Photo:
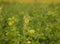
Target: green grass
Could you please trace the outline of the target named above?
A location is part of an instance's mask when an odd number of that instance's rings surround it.
[[[0,2],[0,9],[1,7],[0,12],[0,44],[60,44],[60,4],[52,4],[54,3],[50,4],[45,4],[37,3],[31,4],[27,4],[13,3],[2,2],[1,4]],[[34,30],[35,32],[31,35],[29,32],[30,30]],[[10,21],[14,21],[14,22],[11,26],[8,24]],[[30,21],[27,23],[26,24],[24,20],[26,19],[26,18]],[[25,29],[23,28],[24,26],[25,24],[27,28]],[[31,43],[28,42],[29,40],[30,42]],[[13,20],[12,18],[13,16]]]

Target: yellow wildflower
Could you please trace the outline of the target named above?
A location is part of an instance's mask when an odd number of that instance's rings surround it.
[[[15,21],[9,21],[8,24],[9,26],[13,26],[14,22]]]
[[[27,44],[31,44],[31,41],[27,41]]]
[[[33,29],[32,28],[29,32],[31,35],[35,33],[35,30]]]
[[[29,19],[27,18],[25,18],[25,23],[28,24],[29,23]]]

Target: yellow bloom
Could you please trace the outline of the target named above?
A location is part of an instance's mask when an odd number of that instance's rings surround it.
[[[32,28],[29,32],[31,35],[35,33],[35,30],[33,29]]]
[[[27,44],[31,44],[31,41],[27,41]]]
[[[14,22],[15,21],[9,21],[8,24],[9,26],[13,26]]]
[[[29,23],[29,19],[27,18],[25,18],[25,23],[28,24]]]

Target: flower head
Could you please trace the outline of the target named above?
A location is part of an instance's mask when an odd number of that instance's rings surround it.
[[[25,18],[25,23],[28,24],[29,23],[29,19],[27,18]]]
[[[34,28],[33,30],[32,28],[29,32],[29,34],[33,35],[35,32]]]
[[[8,24],[8,26],[13,26],[14,22],[15,21],[9,21]]]
[[[27,44],[31,44],[31,41],[27,41]]]
[[[24,21],[24,23],[28,24],[30,20],[30,16],[27,15],[23,17]]]

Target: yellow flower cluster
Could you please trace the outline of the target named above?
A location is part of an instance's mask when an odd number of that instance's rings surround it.
[[[8,24],[8,26],[13,26],[14,22],[15,21],[9,21]]]
[[[8,22],[8,26],[13,26],[14,22],[14,18],[15,19],[13,16],[11,19],[10,17],[11,21]]]
[[[25,18],[25,23],[28,24],[29,23],[29,19],[27,18]]]
[[[27,41],[27,44],[31,44],[31,41]]]
[[[26,29],[27,29],[27,24],[28,26],[30,19],[29,21],[29,17],[25,16],[24,17],[24,24],[23,28]]]
[[[33,30],[32,28],[29,32],[29,34],[33,35],[35,32],[34,28]]]

